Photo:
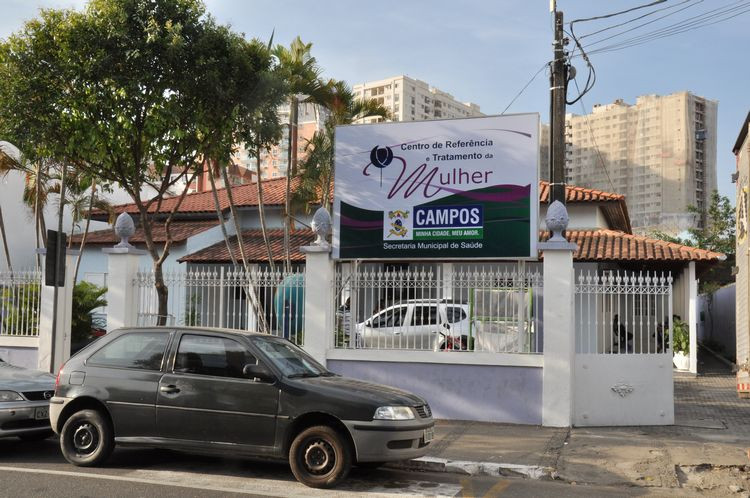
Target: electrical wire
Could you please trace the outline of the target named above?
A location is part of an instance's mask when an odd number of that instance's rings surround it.
[[[741,0],[734,3],[710,10],[667,26],[602,47],[589,51],[589,55],[620,50],[639,45],[662,38],[690,31],[728,20],[750,11],[750,3],[745,0]],[[604,41],[638,29],[665,17],[666,15],[614,35],[586,44],[589,48]],[[679,9],[684,10],[690,6]]]
[[[589,132],[590,137],[593,143],[600,163],[610,185],[613,193],[617,191],[613,183],[607,168],[595,139],[594,135],[585,106],[582,99],[582,95],[576,100],[580,102],[581,109],[587,125]],[[573,81],[575,85],[580,94],[581,92],[577,81],[574,77]]]
[[[581,51],[581,55],[586,63],[589,70],[586,83],[582,92],[579,88],[576,80],[576,88],[578,89],[579,93],[577,97],[571,101],[567,100],[567,81],[566,84],[566,105],[572,105],[579,101],[582,97],[592,89],[596,81],[596,74],[595,69],[579,40],[575,35],[572,24],[570,26],[570,31],[565,32],[574,39],[575,45],[574,49],[569,58],[570,60],[575,52],[576,48]]]
[[[666,35],[684,31],[705,24],[714,24],[712,23],[706,23],[706,21],[729,14],[733,14],[746,8],[750,5],[746,0],[740,0],[732,4],[709,10],[698,15],[683,20],[678,22],[632,38],[619,42],[624,45],[635,41],[639,41],[652,38],[655,39]],[[605,38],[588,44],[591,46],[607,40],[609,38]],[[612,45],[604,48],[609,48],[614,47]]]
[[[637,10],[653,6],[662,3],[666,2],[668,0],[655,0],[655,1],[628,9],[621,11],[605,15],[592,17],[588,18],[576,19],[570,22],[571,25],[578,22],[584,22],[596,20],[604,19],[631,12]]]
[[[500,115],[504,115],[505,113],[520,96],[529,86],[544,69],[548,67],[550,63],[548,61],[539,69],[515,96],[500,114]]]
[[[684,0],[677,4],[657,9],[642,15],[620,23],[589,33],[579,36],[580,40],[623,26],[665,10],[670,10],[676,8],[677,6],[692,2],[689,6],[661,17],[659,19],[672,15],[685,9],[696,5],[703,2],[703,0]],[[650,21],[641,25],[642,26],[653,22],[655,21]]]

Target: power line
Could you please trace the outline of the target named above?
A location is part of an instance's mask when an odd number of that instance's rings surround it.
[[[584,22],[602,19],[608,18],[623,14],[662,3],[666,2],[666,0],[655,0],[655,1],[628,9],[621,11],[605,15],[592,17],[588,18],[576,19],[570,22],[571,25],[577,22]]]
[[[517,99],[528,87],[535,79],[545,68],[549,66],[549,62],[547,62],[539,69],[515,96],[500,114],[503,115],[512,105]]]
[[[590,137],[592,141],[601,165],[605,173],[613,193],[617,191],[613,183],[594,136],[593,130],[591,126],[585,106],[582,99],[582,94],[577,100],[579,101],[589,132]],[[580,94],[580,90],[576,79],[572,79],[577,89]]]
[[[620,50],[639,45],[662,38],[690,31],[728,20],[750,11],[750,3],[744,0],[740,1],[711,10],[664,27],[590,51],[590,55]],[[623,34],[630,32],[664,17],[659,18],[609,37],[595,41],[587,45],[589,47]],[[689,6],[679,10],[686,10]]]
[[[613,29],[623,26],[660,12],[673,9],[680,5],[691,2],[693,2],[692,4],[684,8],[643,24],[638,27],[643,26],[664,18],[703,2],[703,0],[684,0],[677,4],[657,9],[642,15],[614,25],[589,33],[579,36],[581,40],[601,33]],[[620,36],[616,34],[611,37]]]

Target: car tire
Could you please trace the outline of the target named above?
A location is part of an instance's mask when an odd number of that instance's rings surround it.
[[[89,409],[76,412],[66,421],[60,433],[60,445],[63,455],[67,461],[77,466],[95,466],[104,462],[109,456],[114,448],[113,430],[109,421],[99,411]]]
[[[40,441],[47,439],[55,433],[51,430],[45,430],[45,431],[29,433],[27,434],[19,434],[17,437],[23,441],[27,442],[31,442]]]
[[[340,483],[349,473],[351,466],[351,452],[348,443],[342,435],[330,426],[314,426],[306,429],[297,435],[291,445],[289,453],[289,460],[292,472],[297,480],[308,487],[319,488],[331,488]]]

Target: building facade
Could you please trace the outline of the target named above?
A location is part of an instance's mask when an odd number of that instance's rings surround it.
[[[634,230],[641,233],[657,230],[672,234],[677,234],[706,220],[697,219],[687,208],[691,205],[701,209],[709,205],[711,192],[716,189],[717,102],[686,92],[680,92],[665,96],[649,95],[638,97],[635,104],[629,104],[620,99],[611,104],[595,106],[589,115],[566,115],[566,140],[568,144],[566,174],[569,183],[593,188],[620,192],[626,196]]]
[[[463,103],[457,100],[450,94],[431,86],[426,82],[403,75],[354,85],[353,90],[357,98],[368,98],[374,100],[390,110],[392,117],[392,121],[417,121],[433,119],[448,119],[483,116],[478,105],[470,102]],[[358,123],[370,123],[382,121],[382,118],[374,117],[361,120]]]
[[[750,257],[750,248],[748,238],[748,200],[750,185],[750,142],[748,133],[750,125],[750,113],[748,113],[740,131],[733,149],[736,159],[736,172],[734,176],[736,180],[736,264],[737,268],[735,293],[736,297],[736,364],[741,365],[750,361],[750,289],[749,285]]]

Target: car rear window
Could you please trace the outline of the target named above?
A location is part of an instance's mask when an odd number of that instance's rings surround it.
[[[448,306],[446,309],[447,321],[450,323],[454,323],[459,322],[467,318],[467,314],[462,308],[453,306]]]
[[[152,370],[160,370],[169,335],[163,332],[135,332],[122,335],[100,349],[89,357],[87,364],[103,366]]]

